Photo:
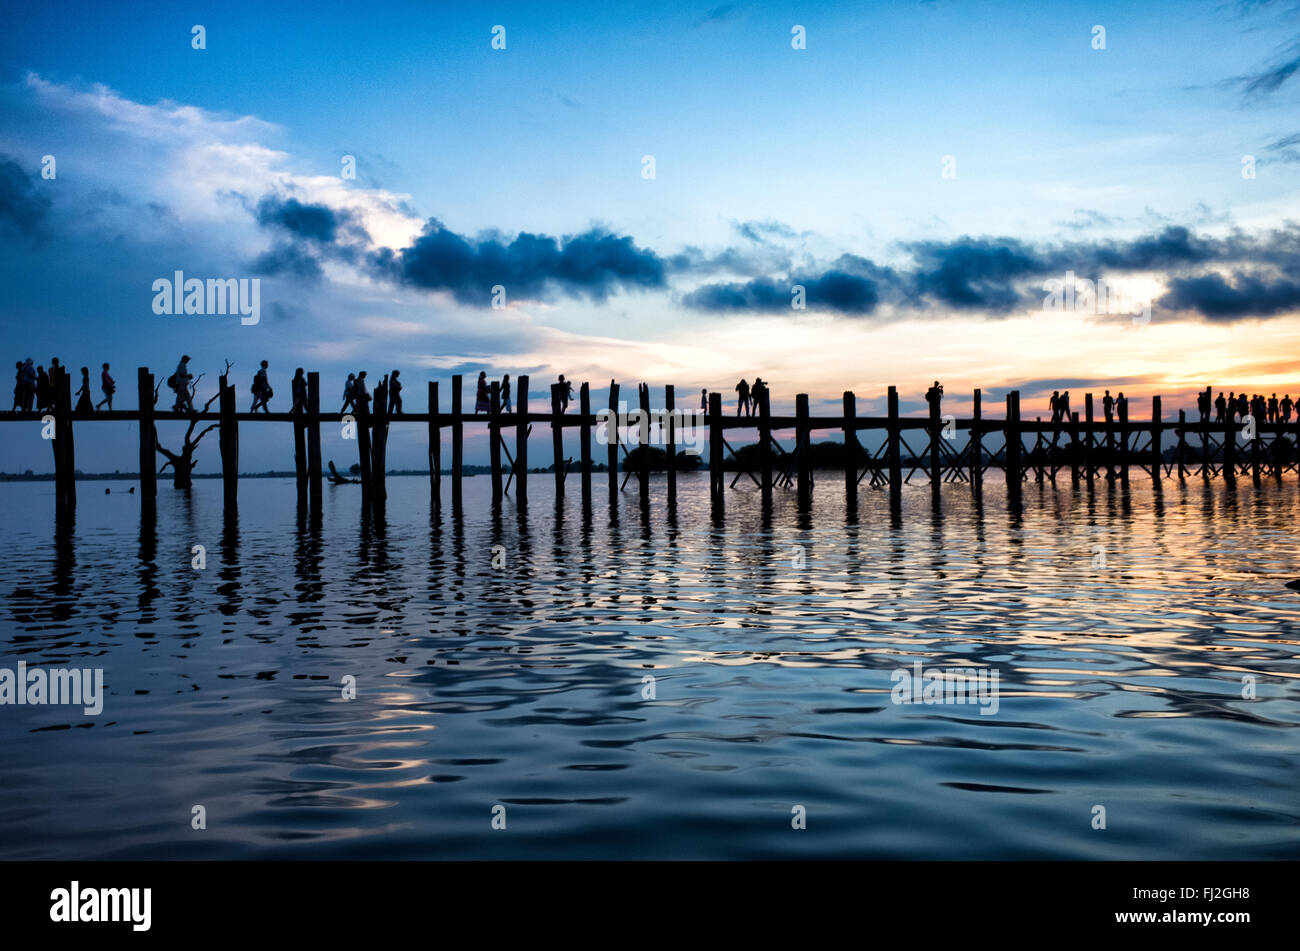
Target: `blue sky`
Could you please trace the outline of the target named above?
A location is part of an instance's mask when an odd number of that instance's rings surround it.
[[[920,391],[939,375],[952,393],[1020,385],[1029,396],[1064,378],[1178,396],[1212,380],[1298,391],[1295,226],[1300,170],[1294,68],[1300,24],[1296,3],[563,4],[231,4],[32,4],[6,10],[0,36],[0,160],[13,166],[0,218],[6,303],[0,313],[14,356],[46,361],[55,343],[73,366],[111,360],[125,381],[140,362],[169,370],[181,350],[199,355],[213,385],[225,357],[249,375],[263,356],[284,376],[304,364],[332,379],[364,365],[374,376],[399,365],[412,396],[454,369],[590,379],[601,394],[608,378],[729,390],[737,375],[769,377],[778,405],[804,390],[831,406],[846,387],[873,401],[889,382]],[[179,268],[197,277],[247,277],[262,268],[264,320],[257,327],[152,314],[150,282]],[[1153,300],[1151,323],[1042,313],[1040,283],[1068,271],[1123,282],[1128,296]],[[332,216],[327,242],[293,231],[278,212],[288,202]],[[506,312],[486,307],[480,287],[502,260],[518,283]],[[130,468],[110,442],[78,438],[82,468]],[[555,238],[553,262],[522,261],[512,241],[521,232]],[[49,468],[44,446],[8,449],[2,469]],[[592,264],[564,238],[580,234],[631,264]],[[285,467],[271,439],[251,444],[249,468]],[[792,314],[779,299],[796,280],[811,287],[808,310]],[[389,454],[394,465],[418,465],[424,454],[414,440]],[[341,156],[356,156],[357,179],[339,179]],[[57,156],[57,179],[40,178],[43,155]],[[205,26],[207,49],[191,49],[192,25]],[[791,49],[793,25],[806,27],[807,49]],[[494,25],[506,27],[506,50],[490,48]],[[1161,237],[1180,254],[1144,254]],[[1242,156],[1255,156],[1257,176],[1242,178]],[[1106,49],[1093,49],[1093,26],[1105,26]],[[655,178],[642,177],[642,156],[655,156]],[[955,160],[956,177],[940,176],[945,155]],[[419,243],[434,218],[439,240]]]

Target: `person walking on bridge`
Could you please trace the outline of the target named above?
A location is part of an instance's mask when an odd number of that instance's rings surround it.
[[[109,411],[113,410],[112,402],[115,391],[115,381],[109,372],[110,368],[110,363],[103,363],[101,374],[101,387],[104,397],[102,401],[94,407],[96,411],[102,406],[106,404]]]

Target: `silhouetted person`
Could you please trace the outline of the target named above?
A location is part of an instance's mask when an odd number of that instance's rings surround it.
[[[1227,408],[1227,403],[1221,391],[1214,403],[1216,414],[1215,423],[1222,423],[1226,422],[1225,415]]]
[[[926,391],[925,398],[928,405],[932,407],[938,407],[943,397],[943,388],[938,380],[935,380],[933,386]],[[1059,421],[1059,414],[1057,419],[1053,421]]]
[[[558,379],[559,413],[564,414],[573,395],[573,390],[572,383],[566,380],[564,374],[559,374]]]
[[[1280,404],[1281,419],[1283,424],[1289,423],[1292,410],[1295,404],[1290,398],[1289,394],[1285,394]]]
[[[20,360],[16,362],[16,369],[15,384],[13,392],[13,406],[12,411],[16,412],[21,410],[23,406],[23,362]]]
[[[1244,392],[1238,395],[1237,406],[1237,411],[1242,421],[1249,415],[1249,404],[1247,395]]]
[[[1121,391],[1117,394],[1115,402],[1115,408],[1121,420],[1127,420],[1127,399]]]
[[[1107,388],[1103,398],[1103,407],[1105,422],[1108,424],[1113,422],[1113,418],[1115,401],[1111,396]]]
[[[36,403],[38,411],[44,411],[52,405],[52,389],[49,377],[43,366],[38,366],[37,371],[37,396]]]
[[[82,379],[81,386],[77,392],[78,399],[74,411],[77,413],[94,413],[94,407],[91,396],[91,385],[89,375],[89,371],[87,367],[81,367],[81,374]]]
[[[751,392],[748,382],[742,378],[736,386],[735,390],[738,394],[737,416],[745,415],[752,416]]]
[[[355,395],[356,375],[349,372],[343,393],[343,402],[340,413],[346,413],[350,406],[355,410]]]
[[[34,406],[38,379],[36,369],[32,358],[27,358],[23,364],[21,372],[22,386],[22,408],[27,411],[31,411]]]
[[[370,395],[366,387],[366,380],[367,372],[363,370],[358,372],[354,384],[354,406],[357,411],[369,410]]]
[[[293,404],[291,409],[291,413],[305,413],[307,408],[308,388],[304,369],[300,367],[296,371],[291,383],[291,392]]]
[[[511,390],[510,374],[504,374],[501,382],[500,389],[501,411],[505,413],[512,413]]]
[[[1057,405],[1061,413],[1062,420],[1067,423],[1071,422],[1072,417],[1069,402],[1069,394],[1068,390],[1063,390]]]
[[[402,402],[401,395],[402,385],[398,379],[400,371],[395,369],[391,372],[389,380],[389,415],[400,415],[402,412]]]
[[[113,396],[115,392],[115,382],[109,371],[110,367],[109,363],[103,363],[101,374],[101,389],[105,398],[93,408],[97,410],[102,406],[106,404],[109,411],[113,409],[112,404]]]
[[[477,381],[475,409],[474,413],[485,413],[490,412],[490,388],[487,380],[485,371],[480,371]]]
[[[700,409],[702,413],[707,413],[708,409],[708,393],[707,389],[701,389]]]
[[[1208,391],[1202,391],[1197,393],[1197,408],[1201,422],[1205,423],[1209,421],[1210,413],[1210,397]]]
[[[761,413],[767,405],[768,393],[767,384],[761,378],[756,376],[750,392],[751,396],[751,408]]]
[[[1267,407],[1268,421],[1271,423],[1277,423],[1279,416],[1279,400],[1274,392],[1268,401]]]
[[[188,411],[193,412],[192,398],[190,392],[189,386],[192,376],[187,368],[191,358],[187,355],[183,355],[174,373],[168,380],[168,384],[174,391],[176,398],[173,408],[174,411]]]
[[[254,399],[249,412],[255,412],[260,405],[265,413],[269,413],[268,402],[273,394],[268,377],[268,361],[262,359],[259,369],[255,374],[251,389]]]
[[[1058,423],[1061,418],[1061,414],[1059,400],[1059,391],[1054,391],[1049,400],[1049,407],[1051,414],[1051,422]]]

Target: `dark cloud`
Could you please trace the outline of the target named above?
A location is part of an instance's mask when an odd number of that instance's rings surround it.
[[[450,291],[461,302],[483,304],[490,300],[493,285],[505,286],[508,299],[537,299],[556,292],[603,302],[615,290],[664,288],[666,264],[656,253],[637,247],[632,238],[597,229],[560,239],[523,232],[509,240],[493,232],[470,239],[450,230],[432,218],[412,245],[398,252],[384,251],[370,258],[374,269],[406,284],[426,289]]]
[[[964,237],[952,242],[917,242],[905,246],[912,254],[918,266],[914,279],[918,295],[949,307],[1005,312],[1023,304],[1024,294],[1018,287],[1026,277],[1042,273],[1050,266],[1025,244],[1010,238],[975,238]]]
[[[319,261],[304,248],[301,243],[289,242],[279,242],[271,249],[258,256],[252,263],[252,269],[255,274],[266,276],[288,276],[307,281],[318,281],[323,274]]]
[[[1231,283],[1217,272],[1198,276],[1173,278],[1170,282],[1169,291],[1156,302],[1156,306],[1177,311],[1193,311],[1212,321],[1231,321],[1243,318],[1271,317],[1278,314],[1300,309],[1300,283],[1285,279],[1269,280],[1256,275],[1235,273]]]
[[[7,155],[0,155],[0,232],[11,230],[29,239],[39,238],[44,232],[44,225],[49,214],[51,203],[49,198],[39,193],[37,181],[27,174],[19,164]]]
[[[259,202],[256,212],[258,223],[265,227],[279,227],[297,237],[320,242],[334,242],[338,231],[340,214],[325,205],[300,203],[296,198],[281,199],[273,196],[266,196]]]
[[[712,312],[735,311],[779,312],[791,310],[796,284],[804,287],[805,307],[814,310],[828,310],[850,315],[865,315],[873,313],[881,300],[882,285],[892,278],[892,273],[862,258],[843,256],[834,267],[819,274],[807,275],[794,275],[786,279],[757,278],[747,282],[706,284],[685,295],[682,302],[689,308]]]

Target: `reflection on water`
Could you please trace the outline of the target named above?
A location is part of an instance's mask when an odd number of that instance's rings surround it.
[[[486,478],[466,481],[464,515],[430,510],[426,480],[391,478],[385,515],[362,515],[354,487],[327,489],[323,516],[297,508],[290,480],[245,480],[238,513],[223,511],[219,480],[201,480],[189,496],[161,488],[156,512],[141,511],[138,494],[83,492],[75,523],[54,524],[53,484],[3,485],[13,558],[0,571],[5,667],[27,664],[104,668],[107,696],[99,718],[69,707],[0,706],[0,857],[354,858],[502,857],[1265,858],[1299,854],[1297,594],[1282,585],[1300,574],[1300,494],[1293,483],[1205,483],[1027,487],[1017,502],[997,486],[905,489],[898,504],[866,488],[848,512],[840,479],[821,478],[810,507],[779,490],[768,508],[752,490],[729,491],[725,515],[709,510],[707,474],[681,477],[676,509],[666,509],[662,484],[643,507],[632,484],[613,520],[599,491],[594,511],[552,498],[549,480],[535,480],[528,514],[490,510]],[[928,667],[987,666],[999,674],[1000,709],[988,717],[973,706],[893,704],[891,673],[918,660]],[[207,830],[190,828],[193,805],[206,807]],[[807,808],[807,830],[791,829],[793,805]],[[493,831],[491,808],[506,806],[507,829]],[[1107,829],[1092,829],[1093,806],[1106,806]],[[343,699],[344,677],[355,677],[356,699]],[[1255,678],[1256,699],[1243,699],[1243,678]]]

